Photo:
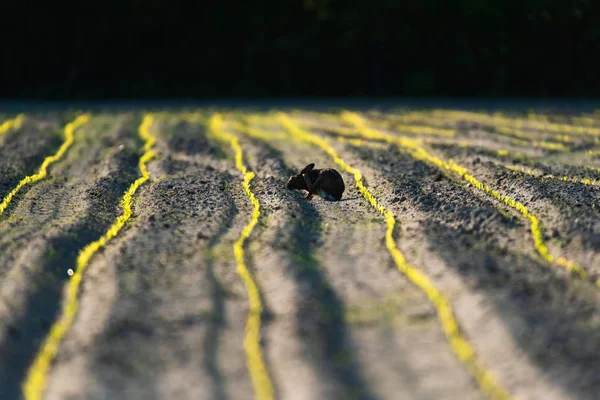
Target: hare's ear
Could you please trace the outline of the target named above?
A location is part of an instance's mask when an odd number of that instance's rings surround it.
[[[314,163],[310,163],[312,164],[308,164],[301,172],[301,174],[303,174],[307,173],[313,169],[315,165]]]

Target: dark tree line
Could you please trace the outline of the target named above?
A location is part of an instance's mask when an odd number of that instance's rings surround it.
[[[547,1],[464,0],[460,1],[428,0],[405,2],[397,0],[316,0],[273,1],[208,0],[197,3],[197,9],[185,8],[177,1],[110,0],[66,3],[19,0],[2,4],[2,65],[0,96],[6,98],[58,99],[63,98],[97,99],[121,97],[308,96],[464,96],[598,96],[600,92],[599,56],[600,52],[600,4],[591,0]]]

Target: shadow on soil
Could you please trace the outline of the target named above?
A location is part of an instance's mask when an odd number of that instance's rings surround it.
[[[296,280],[299,296],[297,307],[297,335],[302,339],[307,350],[307,358],[314,363],[319,376],[323,376],[324,381],[334,383],[337,397],[347,399],[372,399],[376,398],[363,375],[359,363],[354,354],[345,319],[344,305],[329,282],[318,261],[313,255],[321,240],[321,231],[322,219],[312,203],[302,199],[285,189],[285,177],[293,175],[294,171],[286,165],[281,152],[264,142],[251,140],[264,151],[258,157],[261,161],[259,169],[271,165],[276,175],[284,178],[272,178],[276,182],[267,182],[268,188],[275,188],[285,200],[298,202],[300,216],[292,212],[291,219],[292,227],[290,236],[292,241],[279,241],[273,244],[290,252],[291,261],[286,267],[286,271]]]
[[[590,284],[556,276],[553,268],[524,255],[520,255],[498,247],[496,237],[515,225],[500,215],[498,211],[464,189],[453,184],[448,185],[433,178],[434,168],[415,162],[411,165],[394,166],[411,172],[401,175],[384,171],[387,178],[392,181],[401,195],[430,217],[427,221],[422,223],[431,251],[437,254],[471,286],[484,293],[513,336],[515,341],[540,370],[551,374],[554,385],[561,386],[578,399],[596,399],[600,384],[594,366],[600,364],[600,311],[597,305],[597,292]],[[365,160],[381,160],[386,163],[391,161],[386,157],[394,157],[394,163],[404,163],[407,156],[395,152],[381,158],[366,155]],[[531,239],[525,229],[526,241]]]
[[[210,255],[204,258],[202,267],[198,266],[198,273],[206,276],[212,308],[208,311],[186,316],[179,320],[164,321],[165,315],[152,311],[161,307],[161,297],[156,295],[164,289],[164,275],[176,275],[184,260],[198,252],[210,251],[228,230],[237,211],[233,202],[227,195],[226,188],[232,176],[213,170],[203,170],[193,163],[166,159],[160,168],[176,171],[176,175],[154,182],[148,186],[144,194],[145,202],[151,198],[151,205],[144,207],[135,235],[123,246],[117,263],[119,295],[112,307],[109,322],[95,344],[97,348],[93,364],[97,378],[110,392],[118,394],[137,384],[148,385],[145,379],[158,375],[170,366],[164,364],[163,353],[154,351],[163,339],[169,342],[165,349],[174,350],[181,358],[174,362],[185,362],[191,358],[184,340],[180,340],[178,326],[182,326],[181,332],[192,325],[206,326],[206,332],[202,344],[202,362],[212,386],[205,389],[211,399],[228,400],[226,376],[218,361],[222,334],[226,328],[227,304],[227,292],[218,279]],[[151,399],[161,398],[159,388],[146,387],[143,395]],[[200,230],[196,234],[186,230],[191,225]],[[128,357],[122,357],[123,352],[128,352]],[[217,210],[220,217],[213,217]]]
[[[482,240],[471,236],[456,237],[456,232],[446,227],[431,224],[426,228],[431,249],[443,258],[447,266],[454,269],[471,282],[474,287],[488,294],[488,298],[497,309],[498,315],[504,319],[516,342],[540,370],[549,372],[561,378],[553,379],[553,384],[562,386],[578,399],[596,399],[600,384],[594,367],[600,363],[600,333],[599,312],[592,287],[584,287],[584,283],[574,283],[554,276],[549,267],[523,257],[519,258],[502,250],[486,247]],[[503,313],[508,303],[512,317],[509,321]],[[518,323],[514,324],[514,317],[518,318]]]
[[[204,365],[212,381],[212,394],[211,398],[217,400],[227,400],[228,396],[225,387],[225,380],[221,368],[218,363],[218,355],[221,347],[220,338],[226,327],[226,300],[227,294],[225,289],[215,275],[213,257],[206,257],[205,274],[210,286],[210,295],[212,302],[212,308],[209,321],[208,329],[203,343],[204,359]],[[228,198],[228,206],[227,218],[220,227],[217,234],[212,237],[208,243],[208,251],[212,250],[227,232],[231,225],[238,211],[233,202]]]
[[[291,244],[294,261],[287,266],[288,272],[295,277],[300,295],[300,302],[297,307],[297,319],[298,335],[304,339],[310,358],[317,361],[320,372],[336,384],[340,398],[349,399],[374,399],[375,397],[362,374],[357,360],[352,350],[352,345],[344,318],[344,305],[330,284],[313,254],[320,240],[320,227],[322,221],[313,205],[306,201],[298,199],[301,209],[302,217],[295,221],[291,236],[293,240]]]
[[[39,349],[41,343],[47,335],[51,326],[59,315],[64,286],[68,278],[67,269],[75,267],[78,252],[86,245],[98,239],[108,228],[120,212],[120,199],[129,186],[137,177],[138,154],[124,150],[119,154],[118,163],[122,166],[110,175],[102,179],[88,191],[88,200],[91,204],[81,222],[62,235],[50,241],[44,257],[46,261],[42,268],[42,274],[31,278],[36,289],[28,300],[22,318],[9,328],[9,337],[0,347],[0,385],[4,400],[21,399],[21,386],[29,366]]]

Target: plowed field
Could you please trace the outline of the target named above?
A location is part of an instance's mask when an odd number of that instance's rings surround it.
[[[0,392],[1,400],[124,399],[407,399],[598,399],[600,382],[600,114],[494,113],[438,109],[384,111],[370,110],[275,110],[268,112],[209,108],[196,111],[52,112],[3,115],[0,124]],[[347,186],[341,200],[303,199],[305,192],[286,190],[287,180],[309,164],[339,170]]]

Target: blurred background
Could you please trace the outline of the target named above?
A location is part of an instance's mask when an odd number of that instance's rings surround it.
[[[0,98],[5,99],[47,100],[132,99],[148,98],[289,97],[364,96],[384,98],[394,96],[427,97],[443,96],[530,97],[597,97],[600,93],[600,4],[591,0],[545,1],[465,0],[461,1],[429,0],[406,2],[395,0],[303,0],[285,1],[263,0],[247,1],[221,0],[197,3],[194,9],[175,1],[106,0],[62,3],[23,0],[2,3]]]

